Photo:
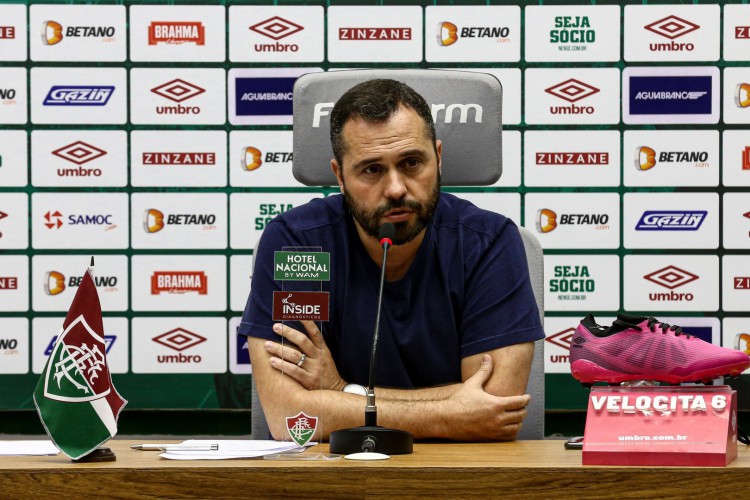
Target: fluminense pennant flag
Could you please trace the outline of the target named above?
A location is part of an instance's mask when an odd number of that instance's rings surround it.
[[[105,346],[101,307],[90,267],[86,272],[77,291],[48,361],[34,392],[34,402],[46,431],[56,446],[74,460],[86,455],[117,434],[117,421],[119,414],[127,402],[117,392],[112,383],[105,354]]]

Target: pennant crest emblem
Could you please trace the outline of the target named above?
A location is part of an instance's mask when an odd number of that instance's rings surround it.
[[[286,417],[286,423],[288,432],[293,441],[300,447],[304,447],[312,438],[317,428],[318,418],[309,416],[303,412],[299,412],[297,415],[290,417]]]

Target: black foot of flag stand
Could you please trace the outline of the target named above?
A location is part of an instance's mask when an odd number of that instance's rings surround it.
[[[71,460],[74,463],[107,462],[116,461],[116,456],[114,452],[112,452],[110,448],[106,447],[101,447],[97,448],[90,453],[78,459]]]

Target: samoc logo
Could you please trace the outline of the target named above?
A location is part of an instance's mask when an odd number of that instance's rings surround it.
[[[242,166],[245,170],[250,171],[256,170],[263,164],[262,157],[262,152],[258,149],[254,147],[250,146],[243,149],[242,160]]]

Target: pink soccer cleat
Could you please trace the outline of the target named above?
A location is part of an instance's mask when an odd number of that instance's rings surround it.
[[[711,344],[682,331],[681,327],[663,323],[652,317],[640,317],[620,314],[609,328],[596,324],[594,317],[589,314],[581,322],[571,340],[570,355],[571,370],[573,377],[582,383],[606,382],[612,384],[637,380],[650,380],[674,384],[685,382],[707,382],[719,377],[737,376],[750,367],[750,357],[744,352]]]

